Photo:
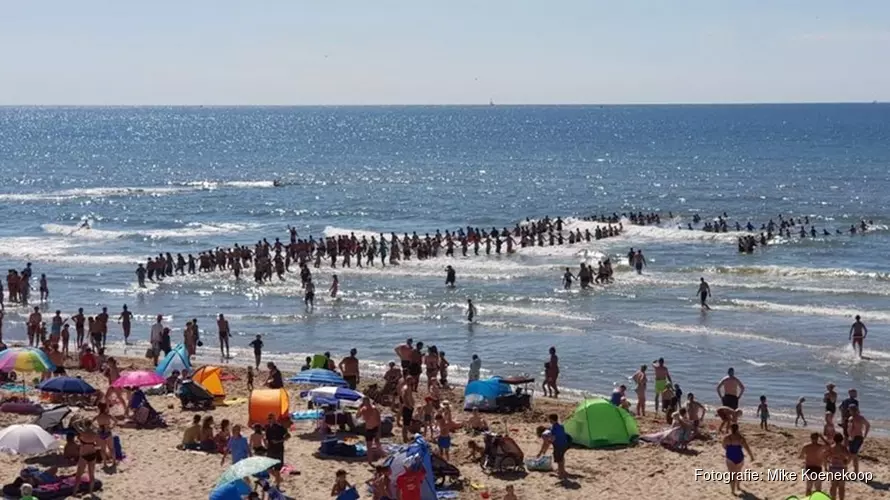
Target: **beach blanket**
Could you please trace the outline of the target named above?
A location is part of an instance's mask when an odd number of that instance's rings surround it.
[[[234,406],[243,404],[247,403],[250,399],[241,397],[239,398],[232,398],[226,399],[220,403],[217,404],[220,406]]]
[[[0,391],[3,391],[23,394],[32,391],[32,389],[22,385],[23,384],[9,383],[5,383],[0,386]]]
[[[323,415],[323,410],[304,410],[291,413],[290,416],[292,421],[319,420]]]

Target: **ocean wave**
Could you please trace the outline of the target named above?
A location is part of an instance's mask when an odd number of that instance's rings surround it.
[[[748,332],[740,332],[699,326],[685,325],[663,322],[651,322],[628,320],[629,323],[648,330],[684,333],[693,335],[714,336],[728,337],[743,340],[751,340],[782,344],[790,346],[801,347],[809,349],[829,349],[834,347],[832,346],[814,345],[771,336],[764,334]]]
[[[274,181],[268,180],[259,180],[255,181],[196,181],[163,186],[111,187],[81,188],[44,192],[20,193],[0,193],[0,200],[7,201],[62,201],[83,198],[107,198],[141,196],[157,197],[173,195],[178,193],[218,189],[222,187],[241,188],[271,188],[275,186]]]
[[[628,219],[622,218],[621,222],[624,229],[618,237],[627,240],[643,240],[673,242],[687,242],[694,241],[728,243],[735,243],[738,237],[749,234],[740,232],[713,233],[697,230],[682,229],[675,227],[669,227],[665,224],[641,226],[632,224]],[[567,229],[572,230],[580,229],[582,233],[588,229],[592,234],[598,226],[604,229],[609,224],[600,222],[586,221],[579,219],[569,218],[565,220]],[[614,238],[608,238],[600,241],[609,242]]]
[[[78,225],[67,225],[48,223],[40,226],[45,233],[86,240],[110,240],[132,238],[157,240],[162,239],[188,239],[198,237],[238,233],[251,227],[245,224],[223,223],[208,224],[198,223],[189,223],[186,227],[174,229],[120,230],[109,230],[94,228],[82,228]]]
[[[70,264],[90,264],[97,265],[120,264],[135,264],[142,261],[138,257],[116,254],[93,254],[75,253],[78,247],[69,243],[55,239],[32,237],[9,237],[0,239],[0,255],[19,261],[28,261]]]
[[[808,316],[818,315],[818,316],[841,317],[847,318],[852,321],[854,316],[861,315],[865,321],[873,320],[890,322],[890,313],[874,311],[866,311],[850,306],[826,306],[781,304],[763,301],[731,299],[728,304],[720,304],[712,306],[713,309],[748,309]]]
[[[737,275],[746,276],[760,276],[764,275],[782,277],[806,277],[829,278],[865,278],[886,281],[890,281],[890,274],[875,271],[859,270],[848,268],[819,268],[767,265],[762,266],[718,266],[688,267],[679,270],[684,272]]]

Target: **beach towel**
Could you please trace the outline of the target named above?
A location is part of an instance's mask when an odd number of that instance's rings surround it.
[[[321,410],[304,410],[302,411],[297,411],[290,414],[292,422],[293,421],[318,420],[318,419],[322,418],[324,412]]]
[[[668,447],[673,447],[690,442],[689,436],[691,432],[686,431],[681,427],[672,427],[656,433],[647,434],[640,437],[641,441],[657,444]]]

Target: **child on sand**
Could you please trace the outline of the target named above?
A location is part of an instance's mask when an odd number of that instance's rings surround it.
[[[769,412],[767,403],[767,399],[765,395],[760,395],[760,403],[757,409],[757,414],[760,418],[760,428],[763,430],[768,430],[768,426]]]
[[[334,482],[331,493],[331,497],[336,497],[345,491],[350,489],[353,487],[349,483],[346,478],[347,474],[345,470],[341,469],[336,472],[335,484]]]
[[[836,432],[833,419],[834,417],[834,413],[826,410],[825,417],[825,423],[823,429],[823,438],[826,444],[830,446],[833,441]]]
[[[33,485],[26,483],[21,485],[20,492],[20,500],[38,500],[33,494]]]
[[[732,424],[737,423],[738,419],[742,416],[742,410],[736,410],[725,406],[721,406],[716,411],[717,416],[721,419],[721,424],[718,429],[718,433],[728,432]]]
[[[439,448],[440,455],[447,461],[450,459],[450,449],[451,445],[450,428],[441,414],[436,416],[436,421],[439,433],[437,440],[437,444]]]
[[[796,412],[795,425],[797,428],[799,420],[803,420],[803,426],[808,426],[803,412],[803,403],[805,402],[805,398],[801,397],[798,402],[796,406]]]
[[[266,451],[266,444],[262,425],[256,424],[253,428],[253,432],[250,437],[249,444],[253,454],[261,456],[265,455]]]
[[[420,409],[419,414],[422,425],[422,434],[426,437],[428,431],[431,437],[433,434],[433,416],[435,412],[435,409],[432,398],[426,397],[423,404]]]
[[[518,500],[518,498],[515,494],[513,485],[507,485],[505,488],[505,493],[503,497],[502,496],[502,500]]]
[[[373,500],[390,500],[389,494],[391,489],[390,472],[390,468],[386,466],[381,465],[376,467],[375,472],[375,476],[368,483],[371,488],[373,496]]]
[[[254,387],[254,374],[253,367],[248,366],[247,369],[247,380],[246,382],[248,391],[252,391]]]

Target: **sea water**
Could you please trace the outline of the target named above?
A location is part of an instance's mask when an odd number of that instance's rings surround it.
[[[748,387],[742,403],[751,415],[760,395],[767,395],[775,417],[791,416],[798,397],[805,396],[808,416],[819,421],[825,384],[834,381],[843,399],[847,388],[858,387],[864,414],[878,423],[890,410],[890,313],[886,306],[889,294],[890,105],[844,105],[497,107],[137,108],[0,108],[0,266],[21,269],[28,260],[49,279],[51,297],[44,309],[70,315],[80,306],[93,315],[106,305],[114,318],[124,303],[135,313],[133,340],[144,343],[128,352],[141,355],[154,315],[164,313],[177,341],[187,319],[198,318],[206,343],[201,356],[217,360],[214,316],[225,313],[234,332],[235,363],[248,363],[252,357],[246,345],[259,332],[270,356],[293,370],[305,354],[329,351],[339,358],[355,346],[366,369],[377,370],[394,357],[393,347],[410,336],[447,352],[453,379],[461,379],[472,354],[479,354],[487,374],[541,374],[549,346],[559,349],[562,384],[578,393],[607,394],[642,365],[664,356],[674,380],[706,404],[716,404],[715,384],[731,365]],[[135,265],[160,252],[192,252],[277,238],[288,241],[287,225],[297,226],[301,237],[346,234],[432,233],[466,226],[508,228],[528,218],[584,215],[659,211],[661,226],[625,226],[622,236],[589,243],[520,249],[513,255],[443,258],[368,269],[313,270],[319,293],[315,310],[307,313],[296,274],[260,286],[225,272],[178,277],[140,289],[135,285]],[[864,218],[875,223],[865,235],[782,239],[749,255],[737,253],[735,235],[684,230],[696,214],[709,221],[725,212],[733,222],[761,224],[772,218],[809,216],[818,231],[844,229]],[[583,290],[561,288],[562,269],[610,256],[616,271],[614,284]],[[847,341],[854,314],[861,314],[869,329],[864,361],[856,358]],[[23,340],[27,309],[7,304],[4,338]],[[701,276],[713,287],[712,312],[700,312],[696,291]],[[649,264],[639,276],[626,265],[628,248],[642,248]],[[343,291],[335,301],[324,293],[336,271]],[[444,287],[444,265],[456,267],[458,288]],[[464,320],[467,297],[477,304],[479,316],[473,325]],[[594,224],[571,218],[567,227],[593,230]],[[118,348],[123,343],[119,326],[112,324],[110,335]],[[77,229],[87,219],[92,229]]]

